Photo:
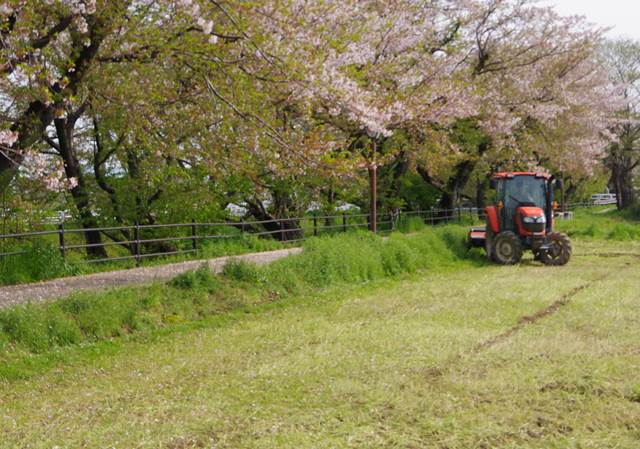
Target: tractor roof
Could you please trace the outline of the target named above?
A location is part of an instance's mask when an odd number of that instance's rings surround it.
[[[551,175],[545,173],[539,172],[499,172],[493,174],[492,177],[494,179],[510,179],[515,177],[524,176],[532,176],[540,178],[549,179],[551,178]]]

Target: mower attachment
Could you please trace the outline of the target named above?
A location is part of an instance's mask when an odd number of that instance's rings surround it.
[[[486,227],[474,227],[469,231],[468,238],[468,243],[470,247],[479,247],[484,248],[486,239]]]

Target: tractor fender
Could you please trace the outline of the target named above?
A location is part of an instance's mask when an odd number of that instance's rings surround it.
[[[491,230],[494,234],[498,234],[500,231],[498,215],[498,210],[496,206],[487,206],[485,210],[486,210],[487,220],[489,226]]]

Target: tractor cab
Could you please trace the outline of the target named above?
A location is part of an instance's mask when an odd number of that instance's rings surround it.
[[[497,173],[492,176],[491,183],[496,192],[495,203],[486,208],[487,224],[485,228],[473,228],[469,235],[471,245],[484,247],[490,260],[503,264],[514,264],[519,262],[525,249],[532,250],[535,259],[549,265],[565,265],[571,256],[571,245],[567,236],[553,231],[555,203],[553,199],[553,180],[549,175],[530,172],[516,172],[514,173]]]
[[[495,209],[499,229],[512,231],[520,235],[528,236],[544,235],[548,230],[550,233],[553,220],[553,188],[548,178],[542,175],[518,174],[500,174],[495,175],[492,183],[496,191],[496,198]]]

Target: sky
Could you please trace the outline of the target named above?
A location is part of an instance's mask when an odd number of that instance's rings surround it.
[[[615,27],[606,35],[613,38],[620,37],[628,37],[640,40],[640,0],[542,0],[540,3],[544,5],[554,6],[557,11],[563,15],[581,15],[586,16],[589,21],[607,27]]]

